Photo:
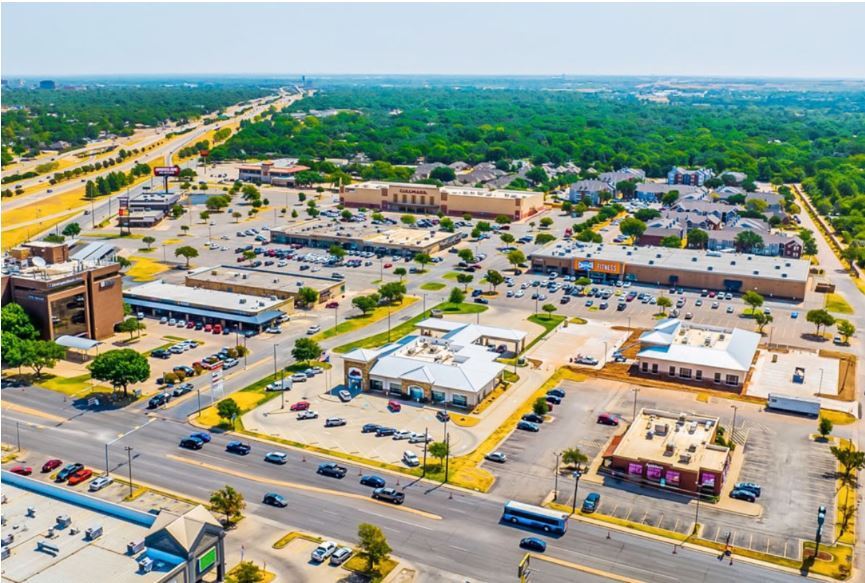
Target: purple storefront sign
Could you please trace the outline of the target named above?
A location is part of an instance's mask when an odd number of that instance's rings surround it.
[[[631,462],[628,466],[628,473],[634,475],[643,475],[643,466],[640,464]]]

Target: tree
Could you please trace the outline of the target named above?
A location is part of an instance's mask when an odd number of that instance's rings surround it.
[[[708,244],[709,237],[707,232],[700,229],[692,229],[688,231],[687,236],[688,247],[690,248],[705,249]]]
[[[201,211],[199,215],[203,223],[207,223],[210,217],[210,212],[205,210],[206,211]]]
[[[409,214],[405,214],[401,216],[400,221],[404,224],[409,227],[414,226],[414,225],[416,221],[414,216]]]
[[[313,288],[307,286],[303,286],[297,290],[297,300],[299,300],[301,305],[308,308],[314,306],[318,300],[319,296],[318,291]]]
[[[527,259],[524,253],[520,249],[509,251],[506,257],[508,262],[515,270],[518,269],[519,265],[525,263]]]
[[[644,222],[646,222],[661,216],[661,212],[656,209],[652,208],[643,208],[634,213],[634,217]]]
[[[63,235],[69,237],[75,237],[79,235],[81,231],[80,225],[76,222],[72,222],[65,226],[62,232]]]
[[[212,510],[218,513],[225,515],[225,525],[229,526],[234,522],[242,517],[242,512],[246,505],[245,501],[242,494],[229,485],[225,485],[222,489],[214,491],[210,498],[210,502]],[[230,398],[225,401],[233,401]]]
[[[585,276],[580,276],[575,282],[576,285],[581,286],[586,286],[591,284],[591,279]]]
[[[237,211],[233,211],[231,216],[235,219],[235,223],[238,223],[240,218],[242,218],[243,214]],[[292,216],[296,216],[296,214]]]
[[[850,337],[855,334],[856,329],[854,325],[848,320],[836,320],[836,328],[838,332],[842,337],[845,344],[848,342]]]
[[[400,282],[389,282],[380,286],[378,292],[381,298],[392,304],[400,302],[406,293],[406,288],[404,284]]]
[[[549,303],[543,305],[541,309],[547,314],[545,318],[549,320],[552,314],[556,311],[557,311],[557,307],[553,304]]]
[[[171,207],[171,211],[172,218],[176,220],[186,212],[184,208],[180,204],[176,204]]]
[[[454,169],[447,166],[442,166],[434,168],[430,173],[428,178],[440,181],[446,183],[454,180],[456,176]]]
[[[661,196],[661,202],[664,206],[671,207],[675,204],[679,197],[679,192],[676,190],[671,190]]]
[[[477,227],[474,227],[470,233],[471,238],[474,240],[479,240],[482,234],[481,230]]]
[[[852,479],[854,472],[858,472],[865,467],[865,452],[856,450],[851,447],[831,446],[830,451],[842,467],[842,470],[840,478],[844,483],[848,484],[852,483]]]
[[[341,218],[345,221],[350,221],[353,216],[352,212],[348,209],[344,209],[341,213]]]
[[[337,258],[338,259],[342,259],[346,254],[345,249],[341,245],[337,244],[332,244],[329,249],[329,254]]]
[[[627,217],[621,221],[619,227],[622,234],[628,237],[632,237],[637,242],[646,229],[646,224],[642,221],[633,217]]]
[[[372,295],[358,296],[352,299],[352,305],[361,311],[363,315],[365,315],[376,307],[379,298],[376,293]]]
[[[818,425],[818,430],[822,438],[825,440],[832,431],[834,426],[831,420],[825,417],[820,417]]]
[[[500,240],[507,245],[511,245],[515,242],[515,238],[511,233],[505,232],[500,235]]]
[[[453,304],[461,304],[465,299],[465,293],[457,287],[455,287],[451,290],[448,301]]]
[[[253,261],[256,257],[256,253],[252,250],[245,250],[242,254],[243,259],[247,261]]]
[[[450,217],[445,217],[440,220],[439,226],[441,230],[448,232],[454,232],[455,228],[454,222]]]
[[[751,307],[751,314],[753,315],[757,308],[763,305],[764,301],[764,297],[755,291],[749,290],[744,293],[742,297],[743,301]]]
[[[762,335],[765,327],[767,325],[773,321],[773,316],[762,311],[754,313],[754,319],[757,325],[758,332]]]
[[[133,334],[137,332],[140,337],[140,331],[146,328],[146,325],[135,317],[131,317],[125,319],[121,322],[116,327],[119,332],[129,332],[131,341],[133,337]]]
[[[835,324],[835,319],[829,312],[824,309],[816,309],[812,310],[809,310],[806,315],[806,320],[816,326],[816,334],[820,336],[820,331],[821,327],[827,327]]]
[[[51,340],[24,340],[20,342],[17,348],[23,361],[20,365],[27,366],[33,370],[37,378],[40,378],[42,370],[47,367],[51,368],[56,365],[56,362],[65,356],[66,349],[55,342]]]
[[[763,238],[758,234],[750,230],[744,230],[736,235],[734,242],[736,249],[742,252],[751,253],[764,247],[764,243]]]
[[[563,201],[561,207],[561,209],[564,214],[564,215],[568,215],[572,212],[573,208],[573,203],[569,201]]]
[[[242,414],[242,410],[234,399],[228,398],[217,403],[217,413],[220,418],[231,423],[232,427],[234,426],[235,419]]]
[[[562,453],[562,461],[566,464],[578,468],[580,465],[588,463],[589,459],[587,455],[582,452],[578,447],[565,449]]]
[[[149,251],[152,247],[153,243],[157,242],[156,241],[155,237],[147,235],[142,238],[142,242],[146,245]]]
[[[545,229],[549,228],[553,225],[554,221],[551,217],[544,217],[540,219],[540,224],[541,228],[545,228]]]
[[[261,583],[266,578],[263,570],[251,561],[242,561],[232,569],[231,574],[226,576],[226,583]]]
[[[545,397],[538,397],[533,403],[532,407],[533,411],[536,415],[542,416],[546,415],[549,411],[549,405],[547,402]]]
[[[378,565],[389,558],[389,554],[392,550],[388,544],[385,536],[379,527],[366,523],[361,523],[358,527],[358,546],[362,556],[366,559],[367,571],[372,572],[376,570]]]
[[[407,275],[407,270],[403,267],[398,267],[394,269],[393,273],[398,276],[399,276],[401,282],[403,277]]]
[[[427,264],[431,262],[432,258],[428,254],[424,253],[418,253],[414,256],[413,260],[419,264],[423,270]]]
[[[485,276],[488,282],[491,286],[492,291],[495,291],[496,287],[504,282],[504,278],[501,273],[495,270],[489,269]]]
[[[457,273],[457,282],[464,285],[464,292],[467,292],[467,288],[468,284],[472,282],[474,278],[473,274],[465,273]]]
[[[144,382],[150,377],[151,370],[147,358],[133,349],[119,349],[108,351],[97,356],[88,367],[93,379],[109,382],[116,389],[121,387],[125,395],[130,384]]]
[[[682,244],[682,239],[677,236],[668,236],[662,238],[659,242],[660,246],[668,248],[680,248]]]
[[[662,314],[665,314],[667,309],[673,305],[672,300],[668,297],[663,295],[658,297],[657,302],[657,307],[661,308]]]
[[[526,179],[530,180],[536,185],[538,185],[547,182],[549,178],[546,172],[543,167],[539,166],[533,166],[525,175]]]
[[[441,465],[443,460],[447,457],[449,453],[448,444],[443,441],[439,442],[434,442],[430,444],[428,450],[429,454],[436,458],[440,460],[439,465]]]
[[[535,237],[534,242],[541,245],[546,244],[554,240],[555,240],[555,236],[550,233],[538,233]]]
[[[3,306],[0,312],[0,327],[3,333],[8,333],[13,335],[19,339],[28,340],[37,338],[38,334],[29,317],[21,306],[11,302]]]
[[[470,264],[475,262],[474,254],[470,248],[463,248],[458,251],[458,257],[463,261]]]
[[[296,340],[291,353],[294,358],[301,362],[307,363],[320,357],[322,353],[322,349],[318,343],[310,338],[302,337]]]
[[[199,253],[197,249],[191,246],[180,246],[175,251],[175,256],[180,257],[184,257],[186,260],[186,268],[188,269],[190,265],[190,260],[199,256]]]

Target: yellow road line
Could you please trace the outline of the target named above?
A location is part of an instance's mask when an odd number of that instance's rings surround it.
[[[363,495],[291,482],[272,479],[230,469],[224,468],[203,462],[192,460],[171,454],[167,454],[166,458],[233,476],[261,483],[287,487],[293,489],[348,498],[370,502],[435,520],[442,520],[441,516],[413,508],[383,502]]]
[[[618,575],[610,572],[594,568],[549,556],[541,555],[531,554],[532,560],[539,560],[549,562],[561,566],[616,581],[624,583],[645,583],[641,580]]]
[[[2,407],[15,411],[49,420],[59,422],[64,422],[68,419],[35,409],[6,401],[2,403]]]

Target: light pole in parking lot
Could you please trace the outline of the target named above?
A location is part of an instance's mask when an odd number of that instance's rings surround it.
[[[426,471],[427,456],[428,440],[428,428],[429,427],[425,428],[424,439],[423,462],[422,477],[425,477]]]
[[[558,493],[559,464],[559,461],[561,456],[561,452],[555,452],[554,454],[556,458],[555,468],[554,473],[554,486],[553,501],[557,501]]]
[[[734,404],[730,405],[733,410],[732,426],[731,431],[731,435],[730,437],[731,443],[734,442],[736,427],[736,417],[738,406]]]
[[[819,369],[820,373],[818,388],[818,398],[821,397],[822,389],[822,383],[823,381],[824,369],[822,368]]]
[[[633,424],[636,420],[637,402],[637,397],[640,391],[640,387],[635,387],[631,389],[634,394],[633,409],[632,418],[632,422]]]
[[[572,504],[572,510],[571,515],[575,514],[579,481],[582,475],[581,471],[578,466],[576,471],[572,474],[575,480],[574,494]]]
[[[132,454],[133,448],[129,446],[125,446],[124,449],[126,450],[128,457],[129,484],[129,495],[131,499],[133,492],[133,486],[132,463]]]
[[[279,345],[279,343],[274,343],[273,350],[273,357],[274,377],[274,381],[277,374],[277,348]]]

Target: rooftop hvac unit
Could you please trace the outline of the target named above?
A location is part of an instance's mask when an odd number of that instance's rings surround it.
[[[689,434],[694,434],[697,428],[697,423],[695,422],[691,422],[688,426],[688,430]]]
[[[719,336],[719,340],[724,340],[725,338],[725,334],[721,333]]]
[[[654,432],[659,435],[666,435],[669,429],[669,428],[668,424],[664,423],[656,423],[654,426]]]
[[[96,525],[86,529],[85,534],[86,540],[92,541],[102,536],[103,532],[103,527],[100,525]]]
[[[245,299],[247,298],[240,298],[239,301],[240,304],[245,304],[247,300]]]
[[[242,279],[248,279],[248,274],[244,273],[243,275],[242,273]]]
[[[684,453],[680,455],[679,462],[683,464],[687,464],[691,462],[692,456],[690,453]]]
[[[71,523],[71,518],[67,515],[58,515],[56,518],[56,528],[64,528],[68,527]]]
[[[690,452],[696,452],[697,446],[697,445],[692,443],[692,444],[689,445],[688,450]]]
[[[668,456],[672,456],[675,452],[675,448],[674,444],[668,443],[667,445],[666,443],[664,455]]]
[[[646,439],[648,440],[652,440],[654,435],[652,431],[650,429],[646,434]]]

